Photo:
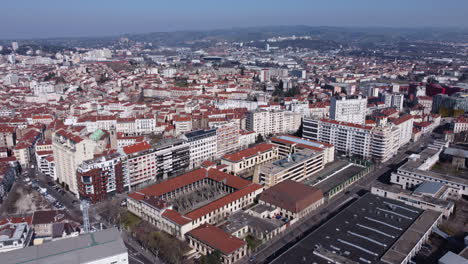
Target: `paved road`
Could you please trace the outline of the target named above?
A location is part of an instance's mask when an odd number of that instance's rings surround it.
[[[63,204],[68,213],[75,219],[80,222],[82,221],[82,215],[79,203],[74,203],[72,202],[78,199],[71,193],[66,191],[64,195],[60,193],[47,183],[52,181],[49,177],[34,169],[26,169],[26,175],[33,180],[36,179],[39,186],[47,189],[47,193]],[[148,264],[152,263],[161,264],[164,263],[151,253],[141,248],[133,238],[126,236],[126,232],[122,232],[122,237],[129,253],[129,262],[133,264]],[[91,213],[94,207],[90,206],[90,219],[91,225],[102,223],[104,228],[112,226],[111,224],[105,222],[99,215],[95,215]]]
[[[150,252],[144,249],[131,237],[125,232],[122,232],[122,238],[128,250],[129,258],[129,262],[132,264],[132,263],[137,264],[137,263],[142,264],[148,264],[152,263],[157,264],[162,264],[163,262]]]
[[[398,164],[405,160],[410,155],[405,152],[418,150],[426,145],[431,138],[429,137],[423,137],[417,142],[411,143],[401,149],[396,156],[384,163],[376,165],[375,170],[371,172],[350,186],[346,192],[343,191],[335,196],[304,219],[292,226],[287,231],[280,234],[260,247],[255,253],[251,254],[250,258],[246,258],[243,262],[254,263],[269,263],[285,251],[301,240],[347,205],[361,194],[362,190],[369,190],[372,185],[376,180],[387,181],[391,172],[396,169]]]

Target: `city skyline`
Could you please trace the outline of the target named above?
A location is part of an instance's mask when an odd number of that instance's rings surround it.
[[[408,3],[401,0],[381,3],[365,0],[349,2],[345,1],[336,1],[332,4],[323,1],[311,2],[296,0],[285,3],[278,1],[257,1],[253,4],[245,0],[220,4],[211,0],[193,3],[187,1],[161,2],[141,1],[137,4],[121,1],[101,1],[97,4],[90,1],[82,1],[75,3],[64,3],[53,0],[47,0],[39,3],[26,1],[4,3],[4,8],[9,11],[0,18],[0,39],[20,39],[66,37],[107,36],[138,33],[220,29],[231,28],[257,27],[275,25],[297,25],[343,27],[379,27],[398,28],[444,27],[468,28],[468,22],[464,17],[464,10],[468,10],[468,2],[459,0],[439,1],[423,1],[419,0]]]

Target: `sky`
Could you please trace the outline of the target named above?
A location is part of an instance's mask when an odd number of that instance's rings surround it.
[[[281,0],[117,0],[3,0],[1,4],[0,27],[0,39],[12,39],[118,35],[128,33],[141,33],[167,31],[217,29],[237,27],[284,25],[383,27],[457,27],[468,28],[468,0]]]

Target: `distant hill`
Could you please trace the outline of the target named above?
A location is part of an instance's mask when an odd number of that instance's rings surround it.
[[[356,44],[373,44],[422,41],[468,42],[468,29],[446,28],[383,28],[371,27],[367,28],[335,27],[325,27],[305,26],[300,25],[296,26],[276,26],[256,27],[190,31],[159,32],[139,34],[125,34],[121,36],[107,37],[71,38],[37,39],[18,41],[21,43],[36,43],[44,45],[51,45],[72,47],[77,46],[99,47],[108,45],[117,42],[120,37],[128,37],[131,41],[150,42],[156,45],[175,46],[184,46],[198,48],[202,48],[216,41],[229,41],[246,42],[264,40],[272,37],[293,35],[300,36],[308,35],[313,37],[314,41],[308,43],[303,43],[303,45],[328,45],[333,48],[339,45]],[[0,41],[9,46],[11,40]]]

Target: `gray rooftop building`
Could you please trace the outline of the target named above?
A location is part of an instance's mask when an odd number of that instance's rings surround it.
[[[0,262],[3,264],[56,264],[61,263],[74,264],[91,263],[95,264],[104,263],[128,264],[128,251],[124,244],[119,231],[116,229],[108,229],[94,233],[90,233],[76,237],[49,242],[42,245],[28,247],[0,254]]]
[[[408,263],[428,237],[432,229],[441,219],[441,213],[429,210],[425,211],[421,209],[409,206],[403,203],[368,193],[342,211],[275,260],[272,263],[279,264],[292,263],[296,264],[305,263],[333,263],[332,261],[339,263],[388,263]]]

